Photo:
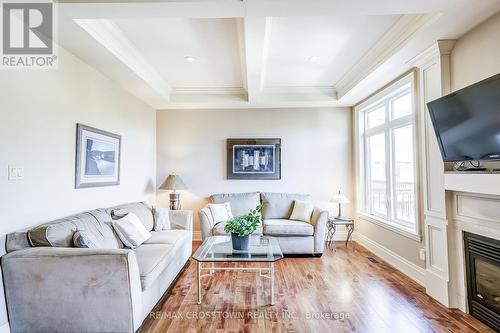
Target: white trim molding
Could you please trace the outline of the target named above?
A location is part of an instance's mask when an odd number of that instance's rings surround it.
[[[5,323],[0,326],[0,333],[10,333],[10,326],[8,322]]]
[[[394,252],[367,237],[359,232],[354,232],[354,240],[369,250],[392,266],[400,271],[422,286],[425,286],[425,280],[426,274],[425,269],[411,262]]]
[[[357,62],[339,81],[336,85],[339,99],[344,96],[359,83],[404,46],[405,46],[416,33],[433,23],[442,15],[438,13],[428,13],[426,14],[412,14],[402,15],[390,29],[373,45],[371,49],[362,56]]]
[[[166,102],[170,100],[171,87],[148,61],[144,57],[140,51],[132,44],[121,30],[112,20],[106,19],[76,19],[73,21],[90,35],[99,43],[116,57],[146,83]]]

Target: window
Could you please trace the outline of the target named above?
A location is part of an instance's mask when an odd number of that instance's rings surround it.
[[[356,110],[358,114],[359,172],[361,201],[360,206],[363,213],[377,222],[403,233],[418,236],[417,195],[415,153],[415,118],[414,114],[412,74],[386,90],[378,94]]]

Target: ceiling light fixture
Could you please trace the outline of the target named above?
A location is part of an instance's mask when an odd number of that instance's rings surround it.
[[[319,57],[317,56],[311,56],[308,58],[309,62],[317,62],[319,59]]]
[[[187,55],[189,56],[185,56],[184,58],[187,62],[191,63],[195,61],[195,58],[191,56]]]

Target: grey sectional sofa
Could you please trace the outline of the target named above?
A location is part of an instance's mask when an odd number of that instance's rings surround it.
[[[208,200],[213,203],[219,203],[230,202],[233,215],[238,216],[245,214],[250,210],[261,204],[263,208],[262,215],[262,224],[254,234],[262,234],[276,237],[284,254],[300,254],[321,255],[324,250],[326,227],[328,216],[328,211],[315,207],[310,223],[299,221],[289,220],[295,200],[312,201],[311,196],[303,194],[298,194],[255,192],[248,193],[236,193],[214,194]],[[224,223],[215,224],[210,209],[205,206],[199,213],[202,237],[204,240],[207,236],[226,234],[224,231]]]
[[[2,267],[10,326],[12,332],[135,332],[181,271],[192,253],[192,213],[188,211],[170,211],[172,230],[152,231],[152,237],[140,246],[132,250],[125,248],[110,226],[112,209],[124,209],[135,213],[148,230],[153,230],[153,213],[145,203],[133,203],[105,209],[96,209],[39,226],[25,232],[18,232],[7,235],[6,247],[8,254],[2,257]],[[72,236],[75,231],[82,228],[89,230],[106,244],[106,249],[85,249],[73,247]]]

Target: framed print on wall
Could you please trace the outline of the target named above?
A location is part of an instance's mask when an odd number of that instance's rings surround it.
[[[244,138],[239,139],[227,139],[227,179],[281,179],[281,139],[277,138],[264,139]]]
[[[120,181],[120,168],[121,136],[101,130],[80,124],[77,124],[76,157],[75,184],[75,188],[81,188],[119,185]]]

